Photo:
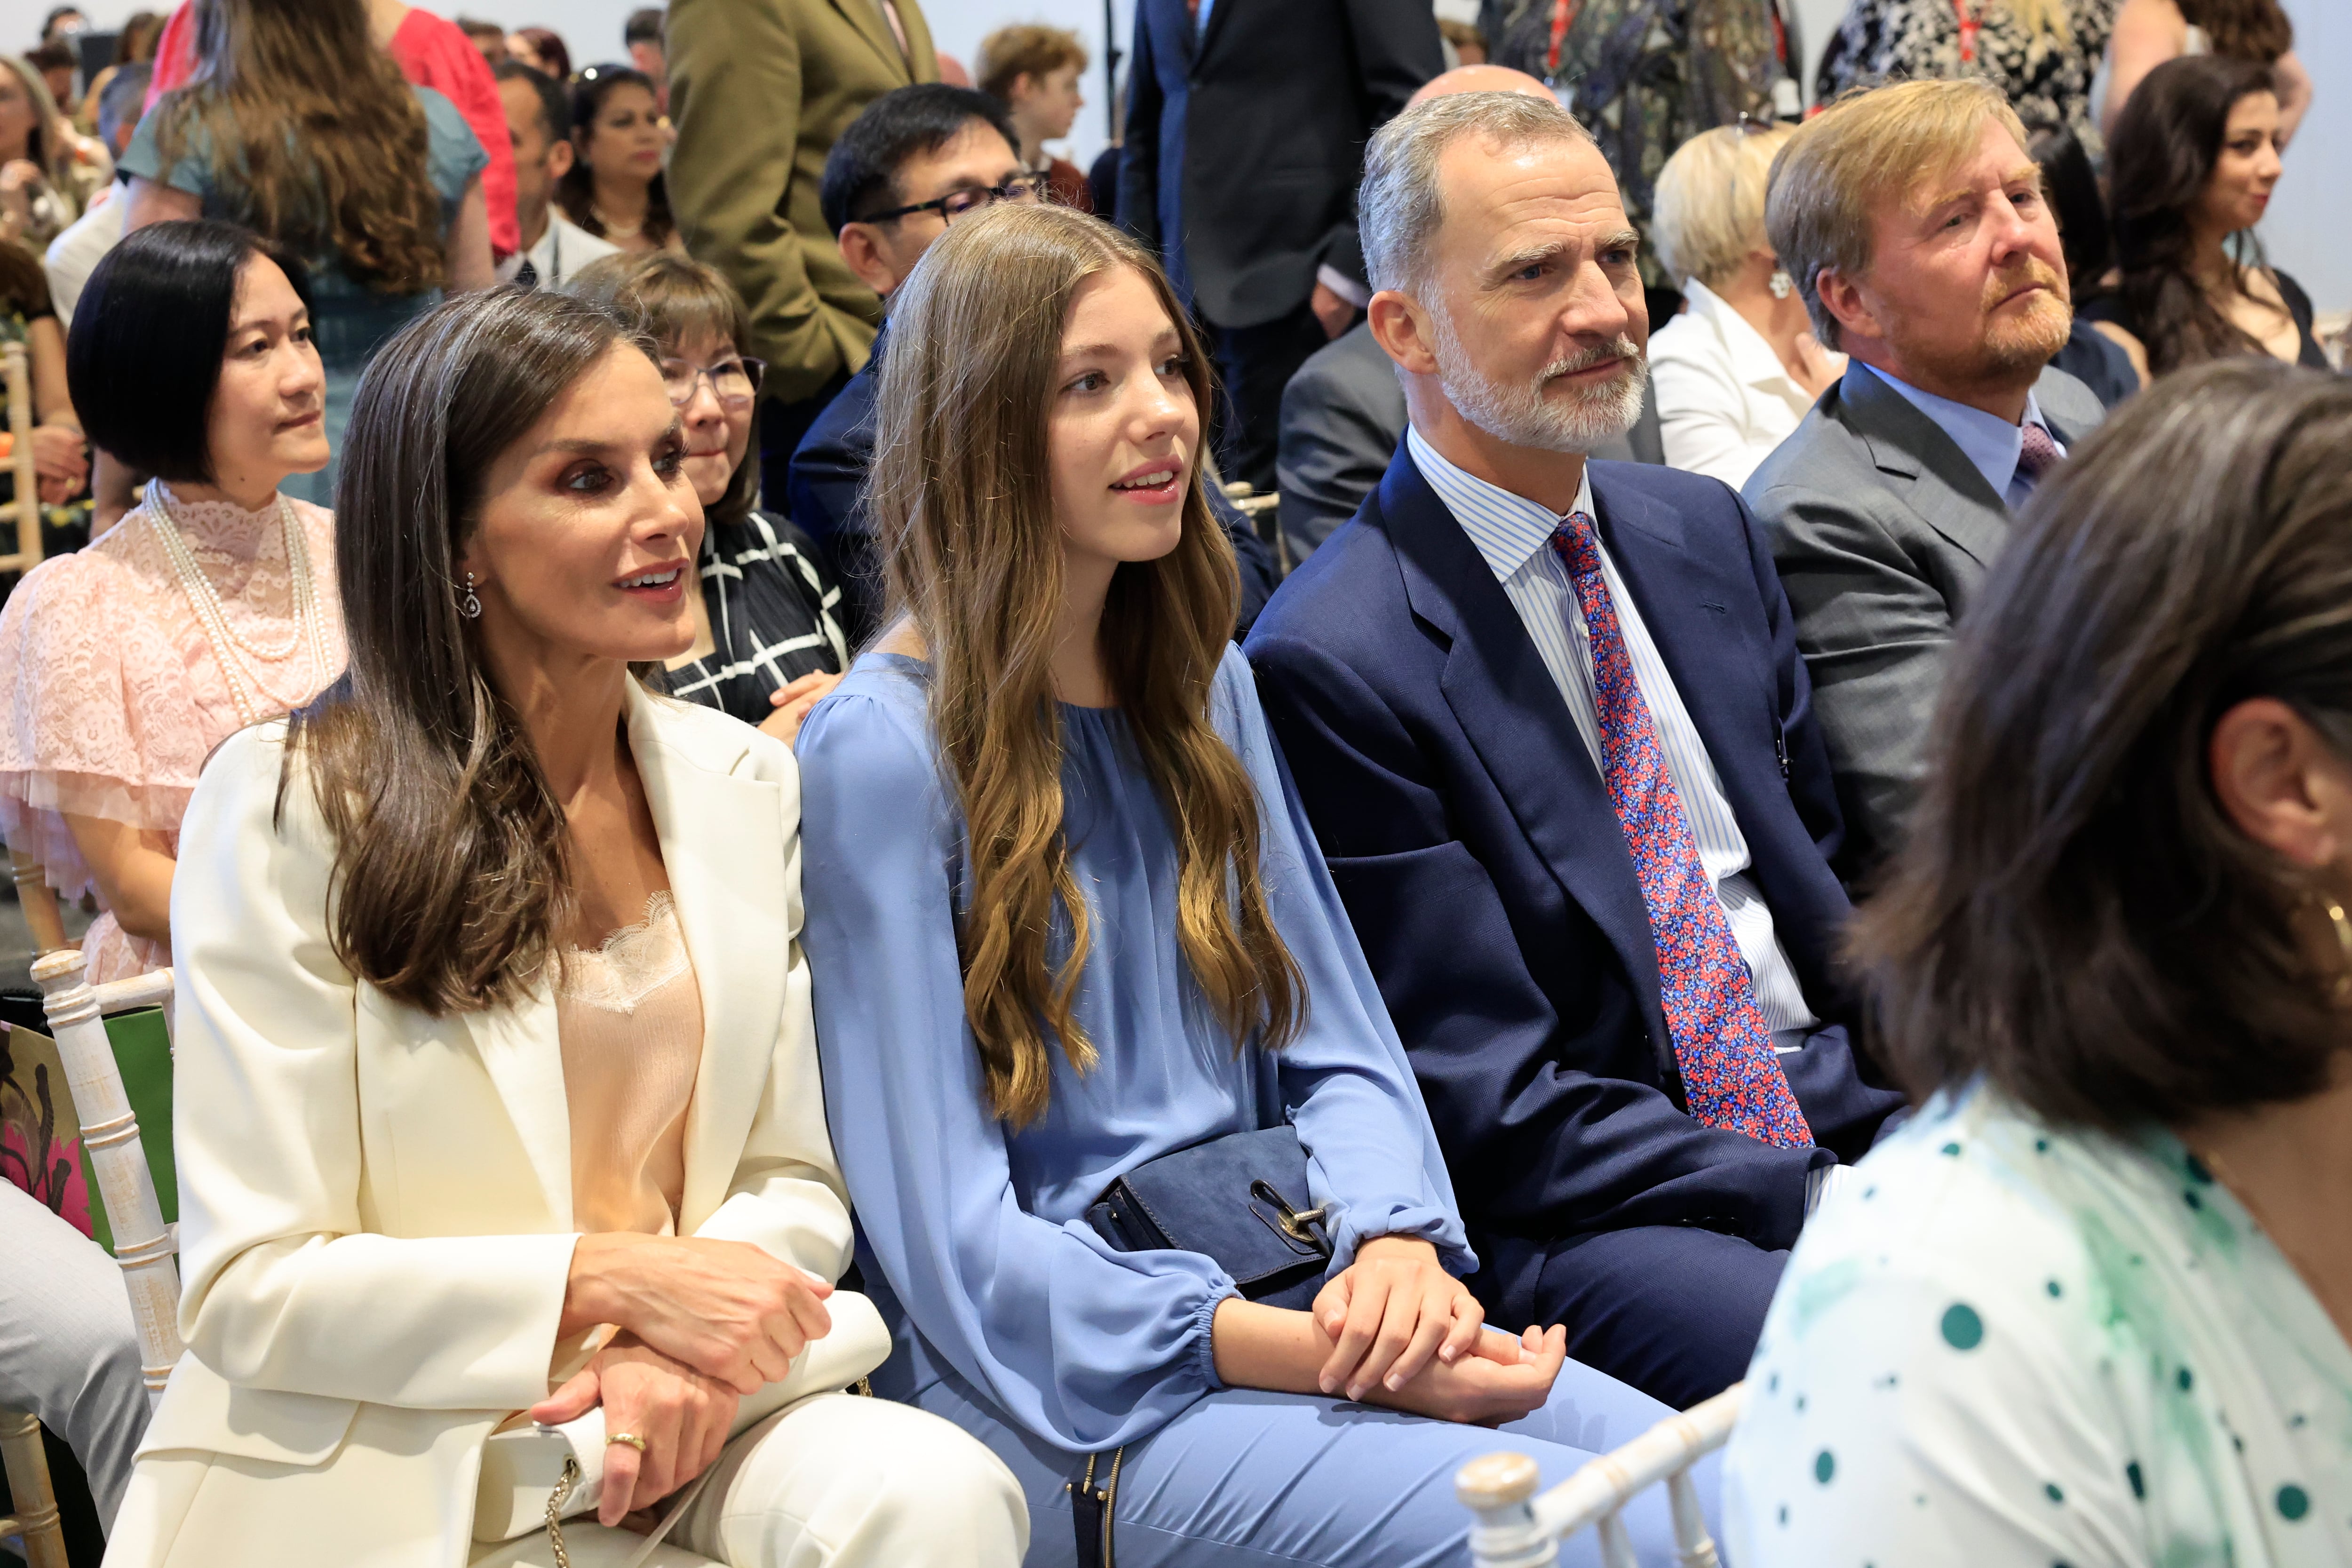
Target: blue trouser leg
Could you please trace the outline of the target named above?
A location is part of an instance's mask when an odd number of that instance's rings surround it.
[[[1483,1453],[1510,1448],[1536,1458],[1546,1487],[1564,1479],[1596,1452],[1622,1445],[1673,1412],[1622,1384],[1570,1362],[1544,1408],[1496,1432],[1327,1399],[1245,1390],[1213,1393],[1123,1454],[1117,1499],[1116,1551],[1119,1568],[1271,1568],[1277,1563],[1337,1568],[1423,1568],[1463,1563],[1469,1514],[1454,1495],[1453,1478],[1463,1463]],[[959,1379],[949,1376],[919,1392],[913,1402],[981,1438],[1015,1473],[1033,1519],[1027,1568],[1061,1568],[1076,1561],[1067,1483],[1084,1473],[1085,1461],[1013,1428]],[[1627,1521],[1644,1560],[1672,1561],[1671,1530],[1663,1493],[1654,1491],[1628,1511]],[[1562,1549],[1562,1564],[1597,1563],[1597,1547],[1590,1532]],[[1697,1472],[1712,1521],[1717,1483],[1712,1458]]]

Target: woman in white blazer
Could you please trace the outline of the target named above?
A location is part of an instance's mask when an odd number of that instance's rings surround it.
[[[1666,464],[1717,478],[1736,489],[1796,426],[1825,388],[1843,373],[1845,356],[1825,351],[1812,333],[1803,300],[1773,252],[1765,230],[1766,198],[1771,162],[1795,128],[1745,121],[1693,137],[1668,158],[1656,181],[1652,233],[1662,262],[1685,295],[1686,309],[1654,332],[1648,347]]]
[[[1016,1563],[1026,1543],[1026,1513],[1014,1480],[980,1444],[916,1409],[840,1392],[886,1357],[889,1338],[866,1300],[831,1288],[849,1257],[851,1224],[823,1111],[800,931],[797,777],[787,748],[726,717],[647,694],[629,667],[680,652],[693,635],[683,575],[703,531],[677,419],[647,346],[591,305],[503,290],[448,302],[388,343],[360,390],[341,483],[338,561],[352,652],[349,675],[298,716],[236,733],[211,758],[188,808],[173,897],[184,1358],[171,1376],[110,1543],[110,1565],[546,1563],[547,1457],[579,1443],[604,1479],[598,1518],[566,1529],[572,1562],[735,1564]],[[614,1524],[706,1476],[652,1549]]]

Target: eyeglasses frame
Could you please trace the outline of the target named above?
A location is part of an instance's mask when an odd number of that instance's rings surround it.
[[[1022,174],[993,187],[963,187],[929,201],[904,205],[850,220],[867,224],[893,221],[927,210],[938,211],[945,224],[955,220],[946,210],[946,204],[963,196],[979,195],[988,198],[971,210],[980,210],[1001,202],[1043,199],[1047,189],[1047,177],[1042,172]],[[1015,185],[1025,187],[1025,195],[1015,196],[1013,193]]]

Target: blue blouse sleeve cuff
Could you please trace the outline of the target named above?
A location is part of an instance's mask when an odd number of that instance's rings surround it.
[[[1208,1392],[1221,1392],[1226,1387],[1217,1373],[1214,1359],[1213,1325],[1215,1314],[1223,1300],[1239,1297],[1239,1292],[1229,1284],[1223,1290],[1205,1297],[1194,1315],[1193,1333],[1197,1373]]]
[[[1477,1260],[1456,1221],[1444,1210],[1434,1206],[1397,1205],[1387,1207],[1352,1208],[1343,1213],[1333,1234],[1335,1250],[1329,1273],[1335,1275],[1351,1265],[1362,1242],[1383,1236],[1402,1236],[1428,1241],[1436,1248],[1441,1265],[1457,1278],[1465,1278],[1477,1269]]]

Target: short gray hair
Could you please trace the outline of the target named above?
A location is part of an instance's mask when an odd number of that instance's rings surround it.
[[[1597,146],[1591,132],[1555,100],[1525,93],[1494,91],[1445,94],[1404,110],[1375,133],[1367,150],[1365,174],[1359,195],[1359,230],[1371,285],[1375,289],[1409,289],[1425,278],[1428,248],[1444,216],[1437,170],[1444,152],[1457,141],[1475,134],[1505,149],[1553,141],[1572,141]]]

